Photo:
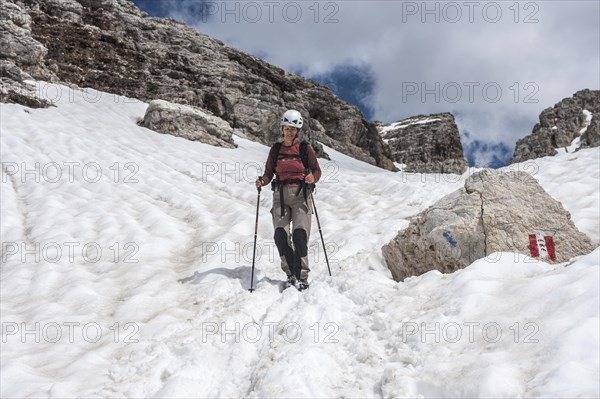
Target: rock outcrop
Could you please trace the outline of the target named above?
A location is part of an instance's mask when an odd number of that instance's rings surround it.
[[[0,91],[0,103],[6,103],[11,104],[11,103],[24,105],[31,108],[47,108],[53,105],[52,103],[38,96],[33,85],[28,84],[21,79],[18,80],[6,79],[2,79]],[[0,72],[2,72],[2,65],[0,65]]]
[[[576,93],[571,97],[564,99],[550,108],[545,109],[539,116],[539,122],[535,125],[531,134],[517,141],[515,151],[511,163],[515,163],[546,156],[557,154],[556,148],[568,147],[583,133],[581,140],[581,146],[597,146],[600,141],[599,121],[600,113],[600,91],[585,89]],[[589,119],[591,113],[591,122]]]
[[[461,174],[468,170],[457,126],[453,115],[448,113],[416,116],[387,125],[379,124],[378,129],[382,138],[390,147],[394,161],[404,165],[404,171],[422,173],[448,173]]]
[[[541,258],[549,262],[565,262],[573,257],[591,252],[596,247],[586,235],[580,232],[570,219],[570,215],[560,203],[547,194],[532,176],[524,172],[508,172],[485,169],[467,178],[464,188],[450,194],[413,218],[408,227],[382,248],[384,257],[394,279],[398,281],[433,270],[449,273],[469,265],[476,260],[498,252],[514,252],[528,256]],[[490,263],[495,259],[490,256]]]
[[[260,59],[229,47],[175,20],[149,17],[132,3],[124,0],[16,0],[9,2],[0,0],[2,9],[11,8],[10,23],[3,25],[0,60],[8,60],[36,79],[60,81],[139,99],[148,102],[158,99],[206,109],[252,139],[269,145],[278,137],[278,118],[288,108],[298,109],[305,118],[305,131],[310,141],[318,141],[350,156],[391,170],[395,169],[388,148],[380,138],[373,124],[365,121],[359,109],[338,99],[328,88],[294,74],[289,73]],[[21,17],[23,27],[18,26]]]
[[[224,120],[194,107],[178,104],[170,103],[163,100],[154,100],[149,104],[144,117],[140,125],[158,132],[175,136],[216,146],[228,148],[236,148],[232,136],[233,128]]]
[[[600,146],[600,114],[596,114],[596,118],[593,115],[584,133],[581,134],[580,147],[578,148],[585,148],[596,147]]]
[[[44,60],[47,53],[46,47],[32,37],[32,18],[24,10],[23,3],[14,3],[0,0],[0,79],[1,83],[0,96],[0,103],[18,103],[33,108],[44,108],[50,106],[50,103],[36,96],[32,86],[27,84],[23,81],[32,77],[28,72],[42,79],[49,81],[56,80],[56,76],[44,64]]]

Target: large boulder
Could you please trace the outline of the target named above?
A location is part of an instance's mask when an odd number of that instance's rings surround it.
[[[22,81],[19,81],[8,78],[1,78],[0,95],[0,103],[6,103],[10,104],[13,103],[23,105],[30,108],[47,108],[54,105],[51,102],[39,97],[34,86]],[[5,67],[6,65],[5,61],[0,61],[0,74],[6,71]]]
[[[437,114],[416,116],[395,122],[389,125],[378,124],[378,129],[382,138],[390,147],[394,161],[404,165],[404,171],[419,173],[444,173],[463,174],[468,168],[460,138],[459,131],[454,117],[450,112]]]
[[[504,171],[485,169],[469,177],[462,188],[448,195],[412,219],[408,227],[382,248],[384,258],[396,281],[435,270],[447,273],[466,267],[476,260],[498,252],[513,252],[552,262],[565,262],[574,257],[591,252],[596,247],[587,236],[578,230],[570,219],[570,215],[560,203],[547,194],[532,176],[524,172]]]
[[[557,154],[556,148],[569,147],[573,142],[577,138],[583,133],[586,137],[581,137],[582,148],[600,144],[597,138],[600,134],[598,130],[600,114],[600,91],[584,89],[546,109],[539,115],[539,122],[535,125],[531,134],[517,141],[515,151],[511,163],[516,163],[528,160]]]
[[[228,148],[236,148],[232,138],[233,129],[228,122],[195,107],[172,103],[161,100],[154,100],[148,105],[144,118],[139,125],[160,133],[169,134],[175,136],[216,146]]]

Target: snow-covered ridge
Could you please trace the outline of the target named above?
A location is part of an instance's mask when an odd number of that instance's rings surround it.
[[[1,299],[2,345],[1,397],[465,397],[599,397],[599,249],[567,265],[551,265],[511,253],[497,253],[449,276],[434,271],[398,284],[391,280],[380,250],[412,216],[459,187],[468,175],[394,173],[357,161],[327,147],[332,162],[320,161],[323,173],[315,198],[334,276],[328,276],[315,222],[311,236],[311,288],[302,294],[290,288],[280,294],[278,282],[283,276],[276,262],[270,217],[271,193],[264,189],[260,196],[255,291],[248,293],[257,193],[252,185],[267,157],[268,147],[236,136],[237,149],[223,149],[150,131],[137,125],[148,104],[115,95],[51,85],[56,107],[36,110],[3,103],[0,107],[2,174],[2,233]],[[571,214],[577,227],[600,242],[599,153],[595,148],[509,166],[530,172]]]
[[[431,118],[421,119],[411,118],[413,119],[408,119],[396,122],[379,129],[379,133],[384,136],[387,132],[405,128],[411,125],[431,123],[442,120],[437,118]]]

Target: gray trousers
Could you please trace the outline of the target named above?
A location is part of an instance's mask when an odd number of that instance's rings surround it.
[[[273,207],[271,210],[273,224],[275,231],[275,241],[281,261],[281,269],[289,276],[293,274],[298,278],[303,279],[307,279],[310,271],[308,257],[308,241],[310,236],[312,213],[312,203],[309,191],[307,194],[307,199],[306,203],[301,189],[297,195],[298,187],[282,186],[284,201],[284,215],[281,214],[281,208],[280,191],[273,191]]]

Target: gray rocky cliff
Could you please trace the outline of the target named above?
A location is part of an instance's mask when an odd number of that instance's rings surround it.
[[[517,141],[515,151],[511,163],[522,162],[528,160],[557,154],[556,148],[569,147],[575,139],[580,138],[580,148],[599,146],[600,142],[599,117],[600,119],[600,91],[585,89],[576,93],[571,97],[563,99],[552,107],[544,110],[539,117],[539,122],[535,125],[531,134]]]
[[[0,97],[0,103],[17,103],[34,108],[49,107],[50,103],[39,98],[35,95],[33,87],[24,83],[24,80],[33,78],[29,73],[41,79],[49,81],[57,80],[56,75],[44,65],[44,60],[47,53],[46,47],[32,37],[32,19],[29,14],[25,12],[23,3],[0,0],[0,78],[1,82]]]
[[[427,173],[446,173],[463,174],[467,169],[467,164],[460,139],[459,131],[453,115],[449,113],[442,113],[429,115],[419,115],[386,125],[379,123],[378,128],[381,136],[390,147],[394,161],[405,165],[404,170],[408,172]]]
[[[311,142],[319,141],[347,155],[390,170],[394,169],[389,150],[377,133],[375,126],[366,120],[357,108],[337,98],[328,88],[294,74],[289,73],[260,59],[229,47],[175,20],[149,17],[132,3],[124,0],[0,0],[2,13],[0,61],[4,62],[3,73],[3,88],[18,84],[15,79],[24,73],[40,80],[64,82],[139,99],[148,102],[158,99],[204,109],[224,120],[251,139],[268,144],[278,139],[278,118],[286,109],[295,108],[305,116],[305,134]],[[8,94],[1,99],[8,103]]]

